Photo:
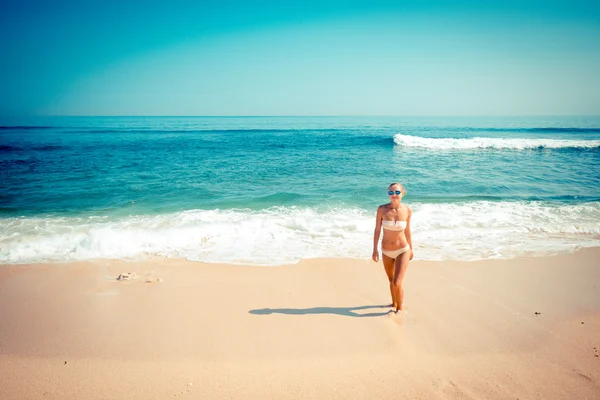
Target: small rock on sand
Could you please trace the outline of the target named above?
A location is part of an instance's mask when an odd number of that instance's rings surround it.
[[[137,275],[138,274],[129,272],[127,273],[121,273],[117,278],[117,280],[121,281],[122,280],[130,280],[137,279]]]

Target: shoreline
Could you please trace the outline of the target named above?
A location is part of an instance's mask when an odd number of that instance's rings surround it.
[[[406,309],[398,315],[388,312],[389,290],[381,262],[351,259],[307,259],[295,264],[275,267],[203,263],[172,259],[154,259],[136,263],[109,261],[0,267],[0,389],[0,399],[98,399],[107,398],[162,399],[183,396],[194,398],[365,398],[537,398],[542,399],[597,398],[600,391],[600,297],[598,293],[600,248],[587,248],[568,255],[463,262],[411,261],[404,284]],[[115,278],[126,272],[136,272],[139,278],[119,281]]]
[[[362,261],[373,261],[369,258],[363,257],[312,257],[299,259],[294,263],[266,264],[256,264],[241,262],[215,261],[203,261],[191,260],[179,257],[170,257],[153,254],[147,254],[142,257],[120,258],[122,259],[99,258],[83,260],[63,261],[34,262],[28,263],[0,263],[0,272],[5,268],[37,267],[42,266],[57,266],[64,267],[88,264],[96,265],[119,264],[142,264],[147,263],[154,264],[160,262],[168,264],[179,264],[220,265],[237,266],[247,268],[277,268],[294,266],[305,263],[317,262],[317,263],[331,260],[336,262],[346,260],[351,262]],[[465,264],[495,262],[525,261],[533,259],[559,257],[572,255],[596,249],[600,249],[600,246],[590,245],[592,246],[582,246],[571,251],[566,251],[554,253],[539,253],[528,255],[521,255],[510,258],[491,258],[468,260],[457,260],[453,259],[437,260],[430,260],[414,259],[411,264],[415,262],[422,263],[448,263]],[[381,248],[379,248],[380,256],[381,258]],[[600,235],[596,239],[600,240]]]

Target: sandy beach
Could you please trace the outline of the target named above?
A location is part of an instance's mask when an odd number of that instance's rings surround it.
[[[600,399],[600,248],[590,248],[571,254],[547,257],[471,262],[411,262],[405,281],[405,310],[400,314],[389,313],[390,294],[382,263],[351,259],[309,259],[295,265],[264,267],[194,263],[181,260],[155,259],[139,262],[103,261],[67,264],[5,265],[0,268],[0,399],[152,399],[187,398],[210,399],[237,398],[276,399],[427,399],[450,398],[493,399]],[[135,274],[132,279],[119,281],[115,278],[128,271]]]

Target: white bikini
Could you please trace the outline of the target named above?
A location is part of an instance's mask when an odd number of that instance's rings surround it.
[[[383,229],[391,230],[396,231],[403,231],[406,229],[407,223],[406,221],[402,221],[382,220],[382,225]],[[387,256],[394,259],[405,252],[410,250],[410,245],[407,244],[405,247],[397,250],[383,250],[382,248],[382,253]]]

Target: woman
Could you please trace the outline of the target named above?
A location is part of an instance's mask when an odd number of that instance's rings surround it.
[[[390,203],[378,207],[376,219],[376,225],[374,233],[373,251],[372,258],[375,263],[379,261],[378,243],[382,226],[384,231],[382,242],[383,263],[390,283],[390,290],[392,298],[392,305],[396,313],[402,309],[403,299],[403,292],[402,283],[409,261],[414,257],[410,227],[410,223],[412,212],[408,206],[401,204],[401,200],[406,191],[400,183],[392,183],[388,188],[388,194],[390,198]]]

